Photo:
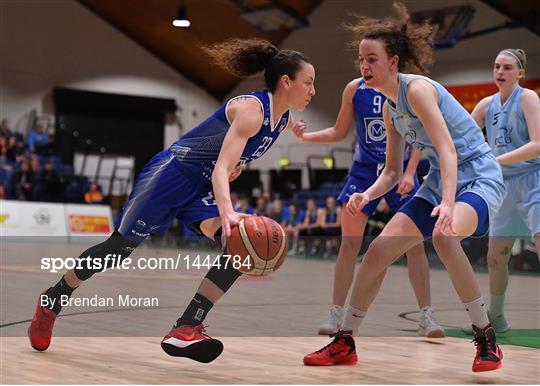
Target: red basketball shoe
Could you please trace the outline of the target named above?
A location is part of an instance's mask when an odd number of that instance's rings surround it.
[[[495,370],[502,367],[502,361],[503,355],[502,351],[496,342],[495,332],[490,323],[486,327],[480,328],[472,325],[474,337],[473,341],[477,349],[475,358],[473,362],[472,369],[473,372],[478,372]]]
[[[28,330],[28,335],[31,345],[35,350],[44,351],[49,347],[52,335],[52,331],[56,318],[56,314],[51,309],[41,306],[41,296],[47,292],[45,290],[39,297],[34,316]]]
[[[358,360],[355,350],[355,343],[353,338],[351,335],[353,331],[340,331],[330,336],[335,338],[331,343],[319,350],[305,356],[303,360],[305,365],[316,366],[347,365],[355,365]]]
[[[186,357],[200,362],[207,363],[211,362],[219,356],[223,350],[223,346],[222,342],[205,334],[204,325],[200,324],[196,326],[184,325],[173,327],[169,333],[164,337],[161,343],[162,348],[168,355],[179,357]]]

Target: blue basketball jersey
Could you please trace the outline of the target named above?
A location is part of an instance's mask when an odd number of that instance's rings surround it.
[[[332,212],[330,212],[327,208],[326,210],[326,214],[325,219],[326,223],[333,223],[337,221],[337,210],[335,210]]]
[[[399,73],[399,79],[397,104],[388,99],[389,111],[394,127],[406,140],[410,144],[421,150],[429,161],[432,169],[440,170],[439,157],[434,145],[425,130],[421,121],[415,115],[407,100],[407,93],[408,85],[412,80],[420,78],[428,81],[436,88],[438,95],[438,106],[443,116],[456,149],[458,165],[491,152],[489,145],[485,141],[482,131],[471,116],[463,107],[444,87],[434,80],[419,75]]]
[[[318,218],[317,209],[310,211],[306,210],[305,215],[307,215],[309,219],[308,222],[308,224],[312,224],[316,223]]]
[[[529,132],[521,105],[522,87],[517,86],[505,103],[501,106],[500,93],[495,94],[492,98],[485,115],[485,124],[488,138],[488,142],[496,156],[512,151],[530,142]],[[533,159],[508,165],[501,165],[503,175],[515,175],[540,170],[540,156]]]
[[[188,170],[197,178],[202,178],[209,181],[222,146],[224,138],[230,126],[226,113],[228,105],[235,99],[245,97],[254,98],[260,103],[264,116],[262,125],[259,131],[248,140],[238,164],[240,166],[261,157],[277,139],[280,134],[287,126],[290,116],[289,110],[276,120],[273,116],[272,95],[269,91],[258,91],[233,98],[223,105],[206,120],[184,135],[169,148],[170,153]]]
[[[365,85],[365,81],[362,77],[359,81],[357,89],[353,97],[353,103],[355,116],[356,136],[356,146],[353,161],[365,164],[381,164],[385,163],[386,153],[386,128],[384,124],[382,110],[386,97],[375,89],[369,88]],[[404,160],[408,160],[410,152],[407,150],[404,155]]]
[[[385,162],[386,146],[386,129],[383,121],[382,110],[386,97],[374,89],[366,87],[364,79],[360,79],[357,89],[353,97],[353,101],[357,141],[354,156],[354,161],[364,163],[371,163],[376,164]]]

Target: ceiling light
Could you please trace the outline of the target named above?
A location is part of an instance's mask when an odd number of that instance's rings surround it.
[[[180,6],[178,10],[178,13],[176,18],[172,21],[173,26],[186,28],[190,26],[191,24],[189,20],[187,19],[186,14],[186,7],[182,6]]]

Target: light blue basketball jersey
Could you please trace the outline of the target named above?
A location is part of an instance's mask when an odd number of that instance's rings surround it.
[[[286,128],[289,121],[290,113],[288,109],[278,120],[273,120],[272,95],[269,91],[258,91],[233,98],[223,105],[206,120],[184,135],[169,148],[172,155],[198,179],[202,178],[209,181],[221,149],[224,138],[230,126],[226,113],[226,109],[232,100],[243,97],[255,98],[260,103],[264,116],[261,128],[254,137],[249,138],[242,154],[238,165],[248,163],[262,156],[275,142],[282,131]]]
[[[437,82],[423,76],[399,73],[399,79],[397,105],[388,99],[390,115],[395,128],[412,145],[423,151],[430,163],[430,170],[415,196],[424,199],[434,206],[438,205],[442,198],[442,180],[439,156],[421,121],[414,114],[407,100],[407,91],[408,85],[412,80],[421,78],[427,80],[436,88],[438,95],[437,103],[445,121],[457,153],[457,165],[456,198],[468,192],[473,193],[481,197],[488,206],[489,218],[493,217],[500,206],[506,192],[503,180],[501,169],[484,137],[480,128],[469,114],[447,90]],[[482,212],[475,208],[480,217]]]
[[[501,106],[500,93],[495,94],[492,98],[485,115],[485,124],[488,138],[488,142],[496,156],[512,151],[530,142],[529,132],[521,105],[522,87],[517,86],[505,103]],[[527,173],[540,170],[540,156],[533,159],[508,165],[500,165],[505,176]]]
[[[415,79],[424,79],[430,82],[436,89],[438,93],[438,106],[443,116],[456,149],[458,166],[470,160],[492,151],[485,141],[481,129],[470,115],[463,107],[444,87],[437,82],[424,76],[399,73],[399,84],[397,104],[388,99],[389,111],[394,127],[406,140],[410,144],[421,150],[429,161],[432,169],[440,169],[439,157],[434,145],[425,130],[422,123],[415,115],[407,100],[407,94],[408,84]]]

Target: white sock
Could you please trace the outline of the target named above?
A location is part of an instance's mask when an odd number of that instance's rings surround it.
[[[352,334],[355,335],[363,321],[367,311],[360,310],[355,308],[350,305],[348,305],[345,310],[345,314],[342,327],[341,325],[341,330],[352,331]]]
[[[431,310],[433,310],[431,306],[425,306],[427,307],[423,307],[420,309],[420,313],[424,314]]]
[[[489,322],[485,305],[482,296],[477,299],[471,302],[467,303],[463,303],[469,315],[471,321],[476,327],[483,328],[487,326]]]
[[[504,315],[504,309],[505,295],[504,293],[501,295],[495,295],[491,294],[490,301],[490,313],[492,317],[497,318]]]

